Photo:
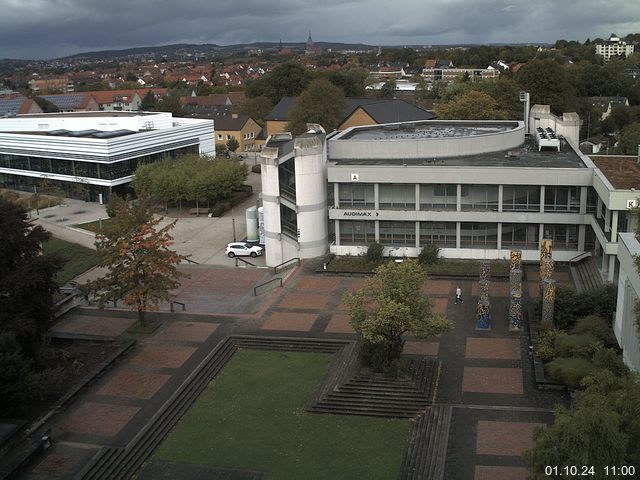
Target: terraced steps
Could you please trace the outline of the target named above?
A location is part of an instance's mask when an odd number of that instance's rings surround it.
[[[425,409],[428,405],[432,404],[438,380],[440,363],[431,359],[422,358],[412,360],[410,370],[412,375],[408,378],[393,379],[382,375],[357,371],[350,377],[343,378],[338,381],[334,381],[333,388],[325,388],[322,395],[318,397],[315,401],[307,406],[307,410],[311,412],[350,415],[359,415],[396,418],[408,418],[413,417]]]
[[[451,417],[452,407],[447,405],[434,405],[423,414],[414,420],[414,424],[398,479],[403,480],[441,480],[444,475],[444,470]]]
[[[269,337],[232,336],[220,343],[201,363],[191,374],[182,385],[166,402],[125,448],[110,447],[101,449],[87,465],[75,476],[73,480],[125,479],[130,478],[141,466],[157,447],[178,421],[193,404],[212,379],[223,369],[239,348],[247,348],[286,351],[302,351],[332,353],[338,352],[352,343],[345,341]]]
[[[597,267],[594,258],[589,256],[571,264],[571,269],[578,291],[582,292],[600,287],[603,283],[603,279],[601,274]]]

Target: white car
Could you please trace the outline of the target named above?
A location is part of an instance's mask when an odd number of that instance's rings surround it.
[[[229,243],[225,250],[228,256],[232,258],[236,256],[249,256],[254,257],[261,256],[263,252],[263,248],[257,245],[254,245],[242,242],[237,242],[233,243]]]

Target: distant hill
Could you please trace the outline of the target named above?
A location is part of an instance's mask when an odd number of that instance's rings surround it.
[[[117,50],[109,50],[85,52],[61,58],[56,60],[89,60],[94,61],[99,60],[106,61],[130,57],[145,56],[183,56],[187,54],[196,55],[227,55],[253,49],[275,50],[280,46],[280,42],[256,42],[252,43],[228,45],[224,46],[213,44],[177,44],[143,47],[139,47]],[[314,44],[322,49],[343,50],[367,50],[375,47],[363,44],[350,44],[326,42],[318,42]],[[283,43],[282,47],[297,49],[305,49],[306,43]]]

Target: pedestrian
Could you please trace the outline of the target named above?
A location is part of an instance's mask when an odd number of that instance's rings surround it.
[[[456,289],[455,305],[459,303],[457,302],[464,303],[461,297],[462,293],[460,286],[457,286]]]

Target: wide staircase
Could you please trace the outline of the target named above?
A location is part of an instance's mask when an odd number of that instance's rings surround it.
[[[409,375],[402,378],[392,378],[385,375],[360,371],[338,383],[331,389],[327,389],[321,397],[307,408],[309,412],[351,415],[360,415],[393,418],[409,418],[414,417],[432,403],[438,380],[440,367],[440,362],[426,358],[412,359],[409,369]]]
[[[450,423],[451,421],[452,407],[447,405],[434,405],[423,414],[415,419],[405,456],[398,478],[400,480],[441,480],[444,475],[444,471]]]
[[[578,292],[588,291],[600,287],[603,283],[603,279],[594,259],[593,258],[590,253],[585,253],[571,260],[570,263],[571,274],[575,285]]]

